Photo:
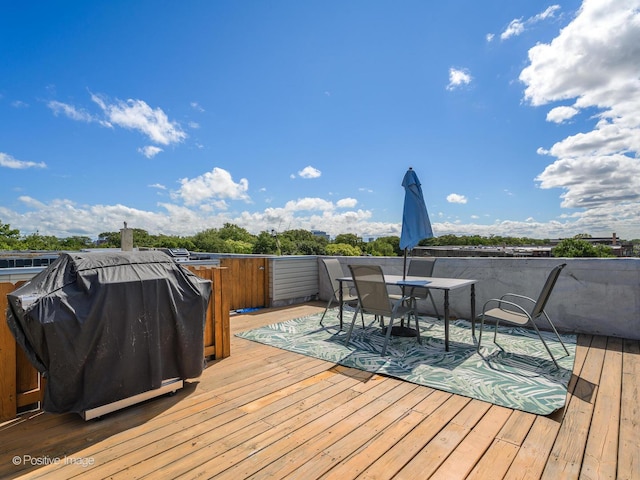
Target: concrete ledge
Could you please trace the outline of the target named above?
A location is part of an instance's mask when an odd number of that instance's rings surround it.
[[[615,336],[630,339],[640,339],[640,258],[579,258],[573,259],[551,258],[511,258],[443,257],[436,260],[433,275],[439,277],[471,278],[479,280],[476,286],[476,311],[481,314],[483,304],[489,299],[498,297],[507,292],[519,293],[536,299],[550,270],[559,263],[567,263],[557,282],[546,309],[558,329],[565,332]],[[398,257],[338,257],[347,275],[347,264],[380,264],[386,274],[402,274],[403,259]],[[468,287],[450,293],[451,313],[457,317],[468,319],[471,315]],[[320,298],[326,301],[330,294],[324,271],[320,269]],[[443,292],[434,291],[434,297],[442,315]],[[433,314],[430,302],[421,302],[418,307],[422,311]],[[545,328],[544,323],[539,323],[540,328]]]

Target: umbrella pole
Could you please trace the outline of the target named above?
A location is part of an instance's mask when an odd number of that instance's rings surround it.
[[[406,278],[406,272],[407,254],[407,249],[405,246],[404,252],[403,271],[403,280],[407,279]]]
[[[392,327],[392,335],[406,337],[412,337],[417,335],[416,331],[411,329],[409,325],[409,318],[407,322],[407,327],[404,326],[404,318],[401,318],[400,326]],[[403,280],[407,279],[406,278],[407,248],[404,249],[403,272]],[[402,285],[401,287],[402,293],[403,298],[406,293],[406,285]],[[418,327],[416,320],[416,327]]]

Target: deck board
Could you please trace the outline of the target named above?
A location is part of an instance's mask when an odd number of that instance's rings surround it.
[[[36,411],[0,425],[0,478],[123,478],[272,478],[377,479],[428,478],[439,479],[640,478],[640,410],[637,403],[640,368],[640,341],[580,335],[566,407],[550,416],[538,416],[349,368],[233,337],[231,356],[210,362],[200,378],[188,382],[181,391],[115,412],[98,421],[85,422],[76,414],[56,415]],[[231,316],[232,333],[322,310],[320,302],[266,310]],[[25,455],[40,459],[61,459],[54,465],[24,465]],[[65,456],[92,464],[65,464]],[[14,456],[20,457],[21,465],[11,463]]]
[[[622,379],[620,425],[618,460],[617,470],[619,479],[632,480],[640,477],[640,408],[638,402],[640,395],[640,342],[625,340],[624,345]]]

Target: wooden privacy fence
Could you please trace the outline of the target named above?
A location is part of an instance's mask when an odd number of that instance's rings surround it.
[[[229,306],[230,310],[235,310],[245,308],[265,307],[269,305],[269,263],[267,257],[222,257],[220,260],[220,266],[228,269],[225,294],[229,299]]]
[[[43,380],[39,373],[30,363],[20,347],[18,347],[6,323],[7,295],[25,282],[14,283],[0,283],[0,422],[14,419],[20,409],[41,402],[44,391]],[[229,269],[211,266],[193,266],[189,265],[188,269],[198,276],[212,281],[212,292],[207,313],[204,336],[204,353],[206,357],[224,358],[230,356],[230,327],[229,323],[230,297],[227,292]]]

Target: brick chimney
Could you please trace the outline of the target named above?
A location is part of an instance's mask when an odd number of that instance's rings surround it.
[[[616,245],[617,243],[617,237],[615,231],[612,235],[612,245]]]

